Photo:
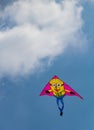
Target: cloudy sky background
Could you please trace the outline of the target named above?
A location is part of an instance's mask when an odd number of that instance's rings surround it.
[[[75,48],[75,49],[80,48],[80,49],[85,45],[86,41],[84,34],[82,30],[83,23],[82,14],[83,7],[76,1],[71,1],[67,0],[60,3],[56,3],[56,1],[52,0],[51,1],[47,0],[29,0],[23,1],[25,0],[20,0],[16,2],[15,2],[11,5],[7,6],[4,10],[2,10],[0,14],[1,18],[1,27],[2,31],[0,33],[0,64],[0,70],[1,74],[5,73],[16,75],[16,74],[20,74],[31,73],[36,70],[37,67],[41,68],[40,67],[45,64],[44,60],[47,59],[49,64],[49,61],[52,61],[55,57],[60,55],[64,53],[66,48],[71,46]]]
[[[0,121],[0,129],[5,130],[30,130],[57,129],[78,129],[83,130],[94,129],[93,123],[94,117],[93,118],[94,110],[93,102],[94,96],[93,95],[94,87],[93,79],[94,75],[93,73],[94,67],[94,57],[93,59],[94,51],[94,35],[94,24],[94,0],[89,1],[71,0],[16,0],[6,0],[0,1],[0,116],[1,114]],[[59,113],[56,106],[54,98],[44,97],[39,97],[39,93],[45,85],[50,79],[54,75],[58,75],[62,79],[69,84],[84,97],[84,101],[80,101],[79,99],[73,97],[69,97],[65,98],[65,105],[64,116],[63,118],[59,117]]]

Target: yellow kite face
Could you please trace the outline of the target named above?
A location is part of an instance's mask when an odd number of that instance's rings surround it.
[[[50,80],[50,87],[52,91],[55,96],[61,96],[65,94],[64,86],[64,82],[59,79],[54,79]]]
[[[63,86],[64,83],[62,83],[64,82],[59,79],[53,79],[50,81],[50,85],[55,88],[59,88],[58,89],[62,86]]]

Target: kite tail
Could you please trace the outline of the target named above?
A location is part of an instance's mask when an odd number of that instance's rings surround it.
[[[64,105],[63,98],[63,97],[61,98],[57,98],[57,105],[60,112],[60,116],[64,115],[63,114]]]

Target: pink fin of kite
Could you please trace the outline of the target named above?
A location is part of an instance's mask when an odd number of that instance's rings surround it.
[[[50,96],[54,96],[52,92],[48,93],[46,91],[50,90],[50,84],[48,83],[44,88],[40,94],[40,96],[46,95]]]
[[[67,84],[64,82],[64,86],[65,90],[67,90],[71,91],[69,92],[66,91],[65,94],[65,95],[72,96],[77,96],[82,99],[84,98],[81,96],[74,90]]]
[[[54,94],[52,92],[48,93],[45,92],[49,90],[50,90],[50,83],[48,82],[46,86],[45,84],[45,86],[41,93],[40,92],[40,96],[46,95],[50,96],[54,96]],[[58,77],[56,75],[51,79],[57,79]]]

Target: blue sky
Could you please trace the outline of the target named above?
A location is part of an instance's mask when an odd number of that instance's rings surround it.
[[[93,71],[94,69],[94,35],[94,24],[94,0],[81,2],[81,1],[73,1],[66,0],[62,1],[48,0],[29,0],[25,1],[23,0],[19,0],[15,2],[13,0],[9,0],[9,1],[1,3],[1,7],[3,7],[0,11],[0,76],[0,129],[3,130],[49,130],[53,129],[80,130],[94,130],[93,120],[94,121],[93,113],[94,115],[94,107],[93,103],[94,95],[93,93],[94,89],[94,83],[93,79],[94,75]],[[59,116],[59,112],[57,108],[55,98],[46,96],[40,97],[39,95],[41,91],[45,85],[54,75],[57,75],[74,89],[82,96],[85,97],[83,101],[76,97],[66,97],[64,100],[65,105],[63,118]]]

